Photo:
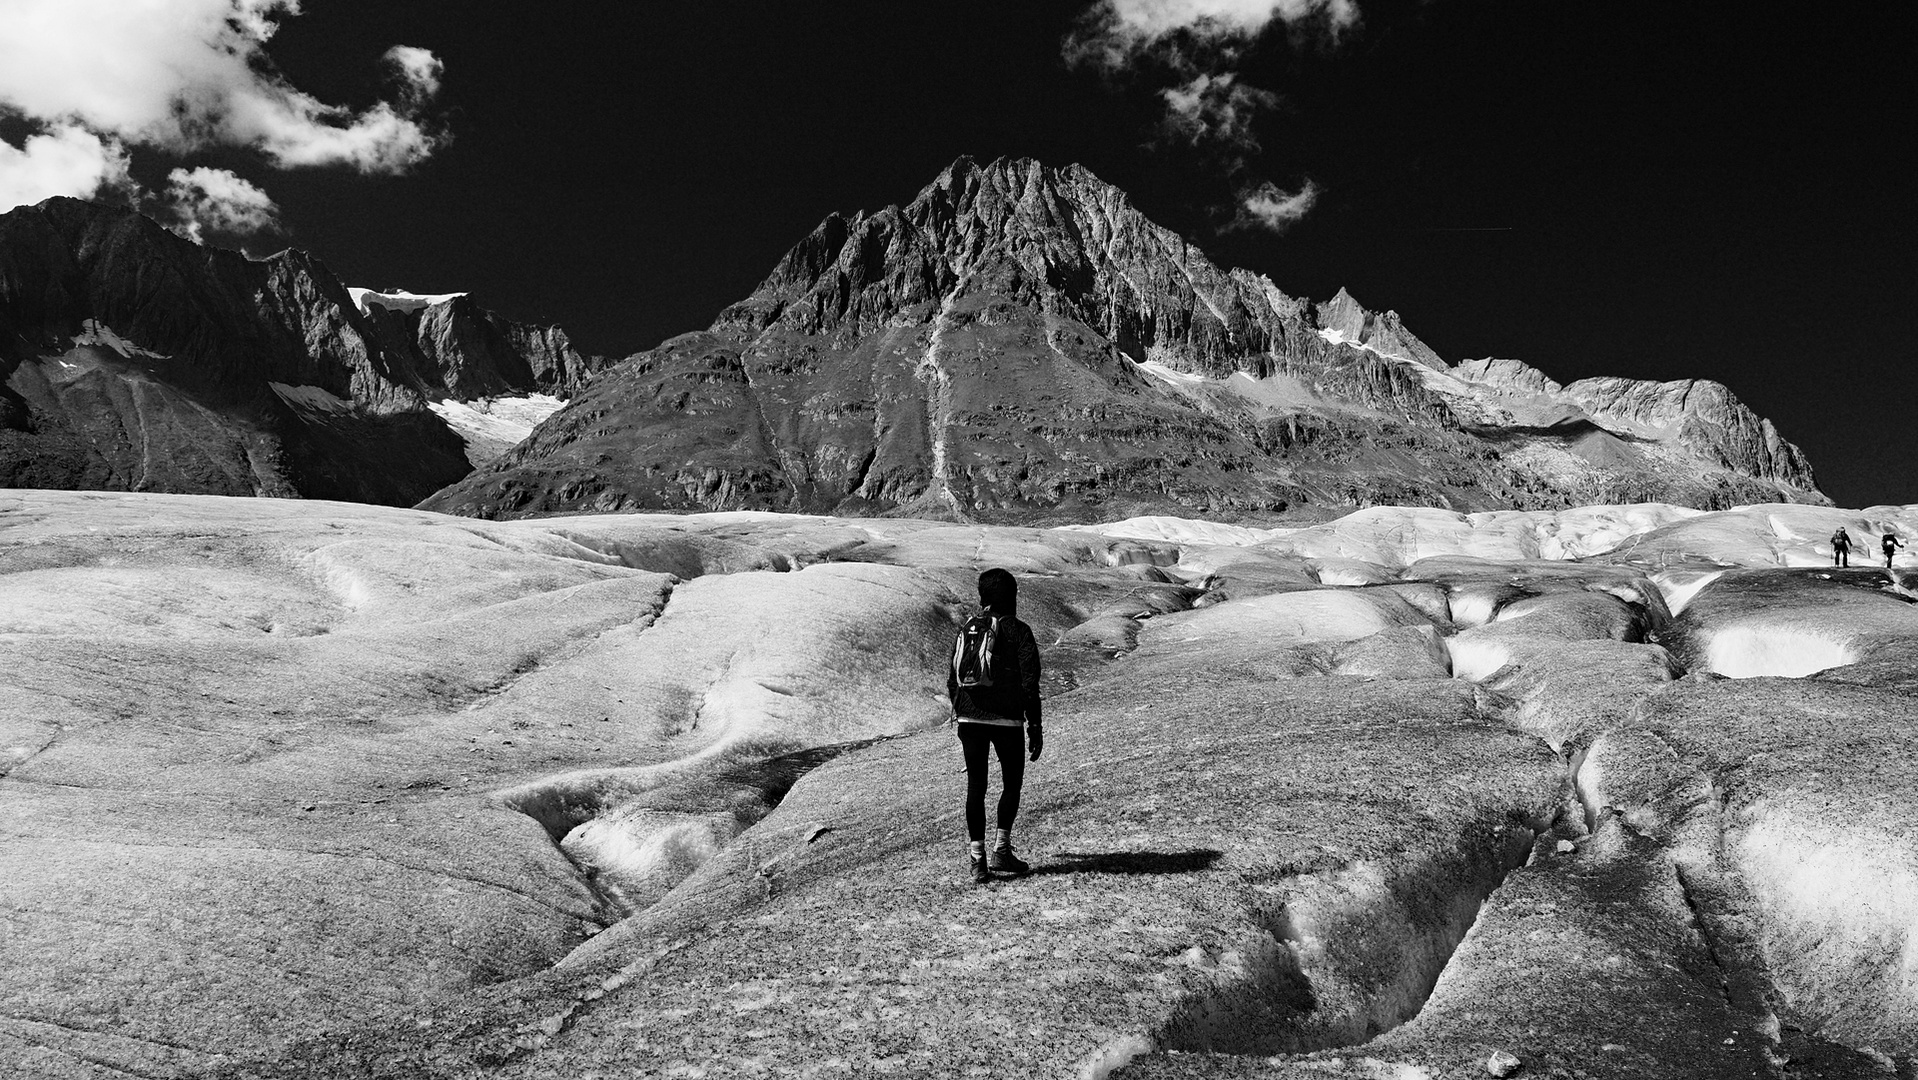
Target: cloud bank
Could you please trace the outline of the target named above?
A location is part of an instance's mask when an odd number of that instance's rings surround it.
[[[216,146],[250,148],[273,167],[343,166],[367,174],[400,173],[430,155],[441,140],[421,118],[439,88],[443,65],[429,50],[395,45],[382,58],[396,86],[392,98],[358,111],[322,102],[278,75],[264,49],[283,19],[300,14],[300,0],[0,0],[0,111],[29,120],[38,130],[17,149],[0,142],[0,210],[58,193],[88,197],[127,183],[127,148],[149,148],[180,157]]]
[[[1281,105],[1279,94],[1245,83],[1237,67],[1248,45],[1275,26],[1321,32],[1334,41],[1360,23],[1356,0],[1100,0],[1086,11],[1062,50],[1069,62],[1115,77],[1170,78],[1177,80],[1157,91],[1164,106],[1160,142],[1206,153],[1235,185],[1237,194],[1226,229],[1258,228],[1281,233],[1306,215],[1322,192],[1309,178],[1296,192],[1286,192],[1271,181],[1254,178],[1251,159],[1261,148],[1254,127],[1257,118]]]
[[[1067,56],[1076,62],[1095,62],[1113,69],[1126,68],[1154,49],[1227,47],[1256,38],[1274,24],[1296,25],[1319,22],[1334,36],[1357,25],[1360,16],[1355,0],[1100,0],[1082,18],[1079,28],[1067,41]]]
[[[35,203],[56,195],[83,193],[91,195],[104,189],[129,189],[128,154],[121,144],[70,124],[55,124],[43,133],[28,136],[19,149],[0,140],[0,210]]]

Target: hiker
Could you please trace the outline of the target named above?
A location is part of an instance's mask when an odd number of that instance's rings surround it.
[[[1892,567],[1895,550],[1904,544],[1894,531],[1887,529],[1882,540],[1882,544],[1886,568]]]
[[[1831,537],[1831,543],[1833,551],[1833,566],[1849,567],[1849,551],[1851,544],[1851,539],[1842,525]]]
[[[948,677],[948,689],[967,772],[966,813],[969,869],[975,884],[990,880],[990,870],[1023,875],[1031,868],[1012,851],[1011,830],[1019,806],[1025,759],[1038,760],[1042,749],[1039,652],[1031,629],[1016,617],[1016,579],[1005,569],[992,568],[979,575],[978,590],[984,612],[969,619],[956,640]],[[989,752],[997,755],[1002,789],[997,805],[995,841],[989,855],[984,847],[985,802]]]

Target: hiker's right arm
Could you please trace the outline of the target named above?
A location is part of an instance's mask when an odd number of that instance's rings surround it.
[[[949,658],[947,666],[948,670],[947,686],[949,703],[952,707],[955,717],[959,690],[959,686],[957,681],[956,662]]]

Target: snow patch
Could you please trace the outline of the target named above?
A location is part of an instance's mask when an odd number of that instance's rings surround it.
[[[1327,405],[1302,379],[1278,372],[1258,378],[1242,371],[1236,371],[1219,380],[1179,370],[1159,359],[1149,359],[1134,363],[1141,372],[1182,392],[1210,391],[1231,395],[1254,407],[1282,411]],[[1353,411],[1341,405],[1341,411]]]
[[[349,296],[362,313],[370,314],[370,303],[377,303],[390,311],[416,311],[469,294],[463,292],[440,294],[416,294],[403,290],[377,290],[362,288],[348,288]]]
[[[1136,363],[1139,369],[1156,378],[1177,387],[1186,388],[1204,384],[1207,380],[1203,376],[1178,371],[1155,359]]]
[[[525,439],[535,427],[563,407],[564,402],[557,397],[536,394],[522,397],[505,397],[463,402],[448,399],[431,403],[428,407],[466,441],[468,462],[477,467],[491,460]]]

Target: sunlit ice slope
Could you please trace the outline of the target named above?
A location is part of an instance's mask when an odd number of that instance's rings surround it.
[[[906,1076],[1478,1076],[1501,1053],[1532,1073],[1603,1077],[1896,1076],[1918,1052],[1918,1014],[1905,970],[1918,851],[1895,809],[1918,778],[1908,566],[1831,568],[1821,536],[1918,527],[1918,508],[1747,507],[1712,514],[1652,504],[1485,516],[1383,506],[1303,529],[1264,530],[1166,518],[1065,530],[761,513],[575,516],[499,522],[342,503],[12,490],[0,498],[0,908],[0,1074],[31,1076],[520,1077],[691,1072],[740,1077],[885,1067]],[[973,887],[961,859],[960,772],[942,687],[952,635],[986,566],[1012,569],[1046,669],[1047,751],[1031,768],[1016,841],[1036,873]],[[1830,637],[1831,651],[1759,646],[1786,633]]]

